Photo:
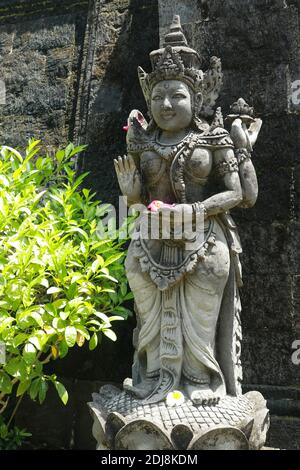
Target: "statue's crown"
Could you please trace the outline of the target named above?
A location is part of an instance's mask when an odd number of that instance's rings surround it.
[[[146,100],[149,107],[152,89],[157,83],[163,80],[179,80],[185,82],[195,93],[201,92],[208,97],[207,105],[211,108],[218,94],[222,81],[221,64],[220,60],[215,57],[211,58],[211,68],[205,73],[200,69],[201,63],[201,59],[198,53],[193,49],[188,46],[187,41],[181,26],[179,15],[175,15],[170,28],[164,39],[163,47],[150,53],[150,57],[152,68],[152,72],[148,74],[140,67],[138,69],[139,80]],[[211,110],[207,108],[208,114],[211,114]]]
[[[194,50],[188,47],[186,38],[182,29],[179,16],[175,15],[172,23],[170,27],[170,31],[165,37],[163,47],[150,53],[150,58],[153,72],[147,75],[148,86],[151,90],[155,84],[162,80],[169,79],[179,79],[185,81],[193,90],[198,91],[203,79],[203,74],[200,68],[201,61],[198,53]],[[144,75],[140,68],[138,73]]]
[[[175,15],[172,23],[170,27],[170,32],[165,37],[163,47],[150,53],[150,58],[152,65],[153,71],[164,70],[168,69],[175,70],[182,72],[184,68],[200,70],[201,60],[199,54],[188,46],[187,41],[182,29],[179,16]]]

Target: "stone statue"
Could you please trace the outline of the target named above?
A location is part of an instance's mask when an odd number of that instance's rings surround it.
[[[232,105],[227,121],[231,132],[225,131],[221,108],[213,109],[222,83],[221,61],[215,57],[211,59],[209,71],[200,70],[201,59],[197,52],[189,48],[181,27],[179,17],[175,15],[163,48],[150,53],[153,71],[148,74],[139,67],[138,74],[149,112],[150,123],[135,109],[129,116],[127,130],[128,155],[115,160],[115,168],[121,190],[129,206],[143,208],[126,258],[126,271],[135,302],[137,325],[134,335],[135,353],[132,378],[125,380],[123,393],[109,386],[103,388],[95,399],[97,406],[91,405],[98,422],[106,423],[97,438],[100,447],[141,448],[141,436],[134,444],[132,436],[147,434],[148,448],[210,448],[213,442],[225,442],[225,448],[262,447],[268,425],[268,414],[263,397],[255,391],[243,396],[241,391],[242,371],[240,359],[241,336],[239,287],[243,284],[239,256],[242,250],[236,226],[229,212],[235,207],[248,208],[254,206],[258,191],[257,178],[250,156],[263,122],[253,117],[253,111],[242,98]],[[159,226],[158,236],[152,237],[151,224]],[[265,426],[257,439],[257,430],[261,424],[262,414]],[[192,229],[185,229],[184,220],[190,220]],[[153,444],[149,443],[150,427],[153,432]],[[240,410],[235,420],[231,417],[236,409]],[[168,230],[164,230],[164,221],[170,221]],[[260,415],[260,421],[255,422],[254,416]],[[210,409],[209,420],[203,420]]]

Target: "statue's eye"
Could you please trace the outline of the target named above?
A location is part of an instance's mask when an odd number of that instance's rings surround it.
[[[173,98],[178,99],[183,99],[187,97],[183,94],[181,93],[177,93],[173,95]]]
[[[152,98],[152,100],[157,101],[162,100],[162,96],[160,95],[154,95]]]

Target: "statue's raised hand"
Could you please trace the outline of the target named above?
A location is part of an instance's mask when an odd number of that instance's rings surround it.
[[[123,195],[127,197],[130,202],[139,202],[141,193],[141,182],[140,175],[137,169],[134,161],[131,155],[128,156],[124,155],[123,157],[119,156],[118,159],[114,159],[114,163],[117,176],[120,188]]]
[[[241,118],[237,118],[233,121],[230,133],[232,139],[234,144],[235,148],[239,149],[242,148],[247,148],[247,150],[252,151],[252,149],[255,144],[259,134],[262,124],[262,119],[256,119],[252,122],[248,128],[245,122],[243,122]]]

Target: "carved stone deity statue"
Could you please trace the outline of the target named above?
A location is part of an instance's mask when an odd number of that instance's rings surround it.
[[[145,448],[146,440],[148,448],[259,448],[263,445],[268,425],[268,414],[263,397],[256,392],[241,395],[242,370],[240,360],[241,342],[240,303],[239,288],[243,285],[239,257],[242,250],[236,226],[230,214],[230,209],[253,207],[258,191],[256,175],[251,156],[262,122],[253,117],[253,111],[242,98],[232,105],[227,119],[229,132],[224,128],[221,108],[213,109],[221,88],[222,76],[220,59],[213,57],[206,73],[201,70],[201,56],[188,46],[177,15],[175,16],[162,48],[151,53],[152,72],[148,74],[139,67],[138,74],[149,112],[149,124],[139,111],[135,110],[129,116],[127,130],[128,155],[115,160],[115,168],[121,190],[129,205],[138,208],[141,214],[127,254],[126,267],[129,284],[134,295],[137,326],[134,332],[135,353],[131,379],[124,380],[124,391],[109,386],[103,387],[90,405],[95,417],[94,433],[100,448]],[[152,236],[151,223],[159,225],[158,236]],[[192,229],[185,229],[185,220],[190,220]],[[164,230],[164,221],[169,221],[169,231]]]

